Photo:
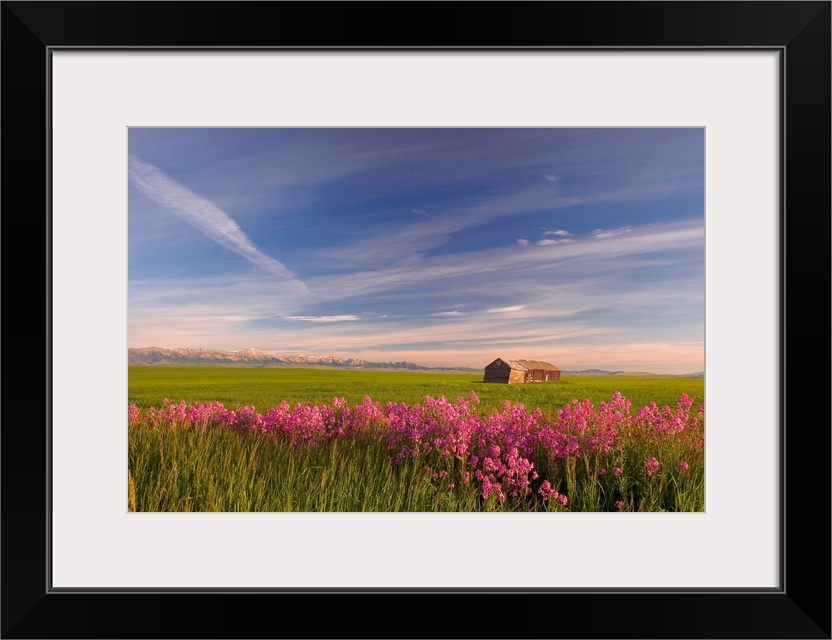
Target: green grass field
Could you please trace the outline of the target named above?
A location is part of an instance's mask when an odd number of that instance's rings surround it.
[[[164,397],[175,403],[183,399],[189,402],[219,401],[231,409],[252,405],[261,412],[275,406],[282,400],[290,402],[330,402],[333,397],[343,397],[349,405],[359,404],[365,394],[382,403],[390,401],[412,403],[421,402],[426,395],[454,400],[473,391],[479,396],[481,411],[493,412],[506,400],[523,403],[527,409],[539,408],[547,415],[575,399],[588,399],[595,404],[609,401],[616,390],[631,401],[633,410],[653,402],[673,406],[684,391],[698,403],[704,401],[704,378],[564,376],[560,382],[505,385],[482,382],[482,375],[472,374],[396,371],[321,369],[197,367],[129,367],[128,401],[142,408],[160,405]]]

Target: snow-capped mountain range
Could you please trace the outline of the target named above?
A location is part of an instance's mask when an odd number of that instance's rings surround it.
[[[321,366],[343,368],[374,369],[441,370],[481,371],[477,369],[446,367],[427,367],[405,361],[395,362],[378,362],[368,361],[357,358],[346,358],[330,355],[286,354],[260,351],[252,348],[241,350],[224,350],[216,349],[143,347],[128,349],[128,365],[213,365],[264,366],[296,365],[303,366]]]

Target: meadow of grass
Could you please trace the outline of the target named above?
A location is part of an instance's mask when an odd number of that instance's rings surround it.
[[[400,465],[390,465],[386,444],[372,437],[336,439],[327,448],[297,448],[288,440],[265,438],[253,433],[239,434],[218,426],[199,429],[154,429],[143,425],[131,428],[129,438],[129,484],[128,507],[130,511],[309,512],[395,512],[476,511],[481,509],[480,491],[473,485],[452,489],[446,485],[437,489],[425,473],[422,461],[410,460]]]
[[[128,509],[141,511],[704,511],[703,379],[566,377],[561,382],[524,385],[485,384],[472,374],[304,369],[130,368]]]
[[[704,378],[564,376],[560,382],[506,385],[482,382],[482,374],[370,370],[202,367],[138,367],[128,368],[128,402],[143,408],[160,405],[162,400],[196,402],[220,401],[231,410],[243,406],[254,406],[257,411],[264,412],[282,401],[323,403],[342,396],[350,405],[360,403],[365,394],[380,402],[421,402],[425,396],[455,398],[475,391],[479,398],[480,412],[498,411],[504,400],[523,403],[527,408],[539,408],[547,415],[575,399],[587,399],[594,403],[608,401],[616,390],[629,399],[635,408],[651,403],[674,405],[685,392],[697,402],[704,402]]]

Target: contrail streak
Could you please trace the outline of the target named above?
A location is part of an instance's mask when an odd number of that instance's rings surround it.
[[[226,248],[237,253],[253,264],[284,278],[294,280],[300,284],[295,275],[280,262],[261,252],[230,216],[209,201],[201,197],[165,174],[158,168],[131,154],[129,158],[129,179],[148,198],[172,211],[178,216],[216,242]]]

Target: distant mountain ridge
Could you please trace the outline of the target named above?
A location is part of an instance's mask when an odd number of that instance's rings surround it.
[[[658,374],[649,372],[631,371],[615,371],[596,369],[587,369],[583,370],[566,370],[562,371],[563,374],[581,376],[641,377],[653,377],[657,376],[664,377],[682,377],[695,378],[704,377],[704,372],[697,372],[686,374]]]
[[[279,366],[311,366],[362,369],[384,369],[430,371],[452,371],[481,372],[481,369],[462,367],[427,367],[406,361],[392,362],[381,362],[367,361],[357,358],[346,358],[330,355],[283,354],[249,349],[232,351],[219,349],[142,347],[140,348],[128,348],[128,364],[135,366],[154,366],[177,365],[181,366],[206,365],[243,366],[256,367]]]
[[[143,347],[139,348],[128,348],[128,364],[134,366],[198,366],[283,367],[293,366],[356,369],[378,369],[424,371],[455,371],[467,373],[482,373],[483,368],[460,367],[428,367],[406,361],[386,362],[367,361],[357,358],[345,358],[329,355],[284,354],[260,351],[255,349],[233,350],[194,348],[176,348]],[[563,375],[589,376],[648,377],[656,376],[683,377],[704,377],[704,372],[676,375],[629,371],[613,371],[598,369],[586,369],[584,370],[562,370]]]

